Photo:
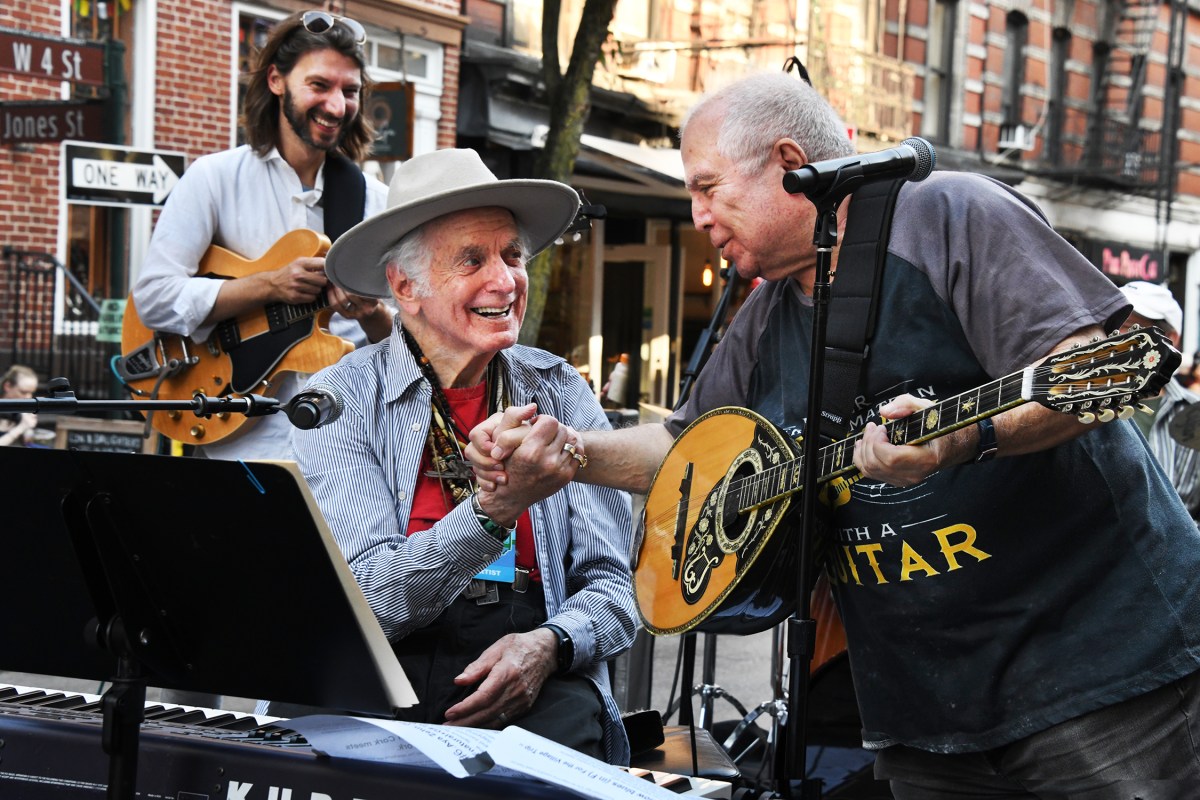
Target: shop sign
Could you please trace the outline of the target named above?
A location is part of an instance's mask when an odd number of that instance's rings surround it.
[[[1164,278],[1162,252],[1155,250],[1151,250],[1114,242],[1097,241],[1092,244],[1093,261],[1101,270],[1105,274],[1119,284],[1129,281],[1161,282]]]
[[[412,154],[413,114],[415,93],[413,84],[402,82],[377,83],[373,88],[365,113],[374,124],[375,136],[372,152],[373,159],[383,161],[408,159]]]

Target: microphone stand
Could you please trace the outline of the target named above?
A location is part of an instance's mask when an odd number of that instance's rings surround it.
[[[837,242],[838,208],[843,200],[864,182],[862,165],[851,164],[839,169],[827,190],[805,194],[817,209],[813,242],[816,246],[816,273],[813,289],[813,313],[807,419],[802,449],[801,520],[798,544],[797,609],[787,623],[787,655],[789,659],[789,708],[782,742],[776,753],[777,762],[782,761],[782,769],[777,771],[780,796],[791,799],[794,786],[791,776],[798,775],[799,799],[814,800],[821,796],[821,781],[807,777],[807,719],[811,661],[815,647],[816,621],[811,618],[810,586],[811,556],[815,520],[820,442],[820,410],[823,391],[825,349],[832,276],[832,253]]]
[[[15,413],[26,412],[51,414],[68,413],[80,410],[100,410],[145,411],[170,410],[191,411],[199,418],[221,413],[240,413],[250,417],[261,416],[279,411],[281,407],[278,399],[252,394],[230,397],[209,397],[199,393],[187,400],[78,400],[71,389],[68,379],[60,377],[48,381],[49,396],[45,397],[10,399],[0,399],[0,413]]]

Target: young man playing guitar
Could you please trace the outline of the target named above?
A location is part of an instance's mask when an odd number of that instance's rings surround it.
[[[1045,798],[1192,797],[1200,786],[1200,583],[1200,534],[1130,421],[1091,425],[1033,403],[1006,406],[969,396],[955,408],[971,424],[917,445],[889,437],[909,418],[936,425],[928,398],[948,398],[1049,357],[1097,351],[1130,310],[1121,293],[1012,189],[980,176],[941,172],[901,188],[890,232],[876,327],[852,415],[877,412],[889,425],[866,421],[852,451],[859,479],[842,488],[828,510],[827,569],[844,626],[866,748],[876,753],[875,771],[901,800],[947,800],[968,797]],[[563,431],[550,415],[515,406],[473,430],[467,454],[480,478],[481,498],[536,486],[549,493],[570,478],[646,493],[680,434],[703,414],[727,406],[752,409],[789,439],[806,431],[809,347],[816,268],[813,202],[783,189],[783,176],[809,163],[852,155],[844,124],[812,87],[783,73],[746,77],[704,99],[683,122],[681,146],[694,221],[746,278],[765,278],[742,306],[682,409],[662,424],[580,435],[574,448],[588,457],[589,468],[545,457]],[[704,487],[679,504],[680,528],[689,528],[698,507],[764,509],[724,500]],[[839,219],[854,215],[854,194],[840,205]],[[846,259],[838,279],[860,264]],[[657,581],[681,581],[668,570]]]
[[[359,109],[368,86],[363,48],[366,33],[358,22],[321,11],[307,11],[279,21],[259,53],[248,82],[241,122],[249,144],[196,159],[172,192],[162,212],[132,293],[141,322],[150,330],[192,337],[198,349],[220,323],[275,303],[295,305],[325,303],[337,311],[330,321],[331,332],[358,345],[386,338],[391,328],[391,308],[375,299],[348,295],[326,281],[322,250],[244,276],[221,280],[196,275],[210,245],[216,245],[253,262],[288,232],[307,228],[332,238],[385,207],[387,187],[363,174],[354,163],[367,155],[374,133]],[[234,433],[209,445],[198,439],[198,453],[222,459],[285,458],[289,456],[291,425],[283,413],[254,418]],[[328,364],[298,362],[267,385],[252,388],[255,393],[272,395],[284,403],[298,391],[304,376]],[[209,387],[210,394],[219,394],[221,387]]]

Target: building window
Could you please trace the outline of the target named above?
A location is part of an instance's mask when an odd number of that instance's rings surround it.
[[[1003,72],[1002,103],[1001,107],[1004,123],[1015,126],[1022,124],[1022,88],[1025,77],[1025,60],[1029,26],[1028,19],[1022,12],[1010,11],[1006,19],[1006,47],[1004,57]]]
[[[105,98],[105,110],[99,142],[125,145],[132,139],[131,98],[124,92],[114,93],[112,86],[130,87],[133,83],[130,78],[138,4],[125,2],[71,3],[71,36],[81,39],[106,42],[115,55],[106,55],[106,70],[109,87],[71,85],[72,99]],[[67,248],[66,266],[88,291],[96,298],[121,297],[126,291],[120,266],[128,261],[127,242],[123,235],[110,235],[114,231],[127,230],[128,210],[118,205],[96,205],[68,202],[66,206]],[[68,306],[73,292],[67,292]]]
[[[1063,142],[1066,113],[1065,102],[1067,95],[1067,67],[1073,36],[1067,27],[1055,27],[1052,34],[1050,61],[1050,103],[1047,121],[1045,157],[1048,162],[1055,165],[1061,165],[1063,157]]]
[[[933,5],[929,28],[927,76],[925,90],[924,134],[935,142],[950,143],[951,116],[954,76],[954,54],[959,4],[956,0],[939,0]]]
[[[411,79],[430,79],[430,55],[407,46],[407,42],[396,45],[374,43],[375,55],[374,62],[376,69],[372,70],[372,76],[382,69]]]
[[[464,34],[467,39],[498,47],[504,47],[507,37],[506,32],[508,15],[506,2],[498,2],[494,0],[465,0],[463,4],[463,13],[470,18],[471,24],[465,29]]]
[[[543,3],[539,0],[513,0],[511,7],[512,20],[511,33],[511,46],[528,52],[540,54],[542,49],[541,38]],[[568,13],[568,9],[563,7],[563,14]]]

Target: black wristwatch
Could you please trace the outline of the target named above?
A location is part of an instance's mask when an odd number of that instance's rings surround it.
[[[988,461],[995,457],[998,451],[998,444],[997,437],[993,422],[989,417],[977,422],[979,437],[978,445],[974,462],[979,463]]]
[[[484,531],[491,535],[502,543],[506,542],[514,530],[510,529],[492,519],[482,508],[479,502],[477,493],[471,496],[472,508],[477,520]]]
[[[570,671],[574,660],[574,649],[573,642],[567,632],[559,626],[551,623],[543,623],[540,627],[546,628],[554,633],[558,641],[557,652],[557,674],[564,674]]]

